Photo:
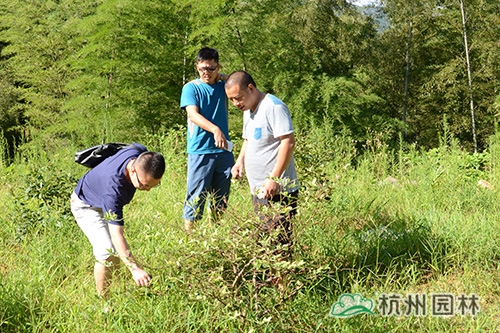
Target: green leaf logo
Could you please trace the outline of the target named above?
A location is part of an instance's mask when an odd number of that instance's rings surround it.
[[[375,314],[372,310],[373,310],[374,304],[372,300],[363,298],[361,294],[346,294],[341,295],[338,300],[331,308],[329,315],[333,317],[344,318],[353,316],[364,313]]]

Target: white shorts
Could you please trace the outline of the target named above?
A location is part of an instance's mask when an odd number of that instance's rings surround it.
[[[89,240],[93,248],[93,253],[97,261],[103,262],[116,252],[116,251],[112,243],[107,220],[104,217],[102,209],[90,206],[79,199],[74,191],[71,196],[71,210],[75,218],[77,223]]]

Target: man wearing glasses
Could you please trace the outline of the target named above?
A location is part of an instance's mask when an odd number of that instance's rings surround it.
[[[94,267],[94,274],[97,291],[100,296],[106,296],[112,272],[119,263],[121,259],[130,271],[134,280],[138,286],[149,286],[151,279],[150,275],[139,265],[134,257],[124,236],[123,207],[131,201],[137,189],[147,191],[159,185],[165,169],[165,162],[163,157],[160,153],[147,151],[146,147],[135,142],[131,147],[120,150],[114,155],[109,157],[88,172],[80,179],[76,188],[71,197],[71,210],[78,224],[91,243],[96,261]]]
[[[196,61],[196,68],[200,77],[187,83],[182,90],[180,106],[187,114],[188,131],[187,144],[188,161],[187,170],[187,192],[183,212],[184,226],[187,233],[191,233],[194,222],[202,218],[206,200],[208,194],[212,194],[214,199],[214,207],[209,207],[216,218],[226,209],[230,189],[231,169],[234,163],[234,157],[231,151],[229,139],[227,101],[224,88],[225,81],[221,81],[226,75],[219,73],[220,68],[218,51],[211,48],[202,48],[198,53]]]

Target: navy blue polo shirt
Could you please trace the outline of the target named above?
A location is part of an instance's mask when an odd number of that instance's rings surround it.
[[[132,159],[136,158],[143,152],[147,150],[142,144],[134,143],[136,147],[122,149],[112,156],[106,159],[98,165],[89,171],[80,179],[76,188],[75,192],[82,201],[93,207],[99,208],[105,213],[110,213],[116,215],[116,219],[108,220],[108,223],[122,226],[124,225],[123,214],[123,207],[131,201],[136,191],[134,185],[126,178],[125,171],[127,163]]]

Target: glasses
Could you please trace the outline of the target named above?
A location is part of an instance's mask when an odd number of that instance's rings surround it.
[[[161,181],[157,184],[153,186],[151,186],[147,184],[143,184],[140,180],[138,176],[138,174],[136,170],[134,168],[134,174],[135,172],[137,183],[138,181],[139,187],[137,188],[146,190],[150,189],[155,188],[161,185]]]
[[[207,72],[212,73],[218,69],[218,66],[214,67],[197,67],[198,71],[203,72]]]

